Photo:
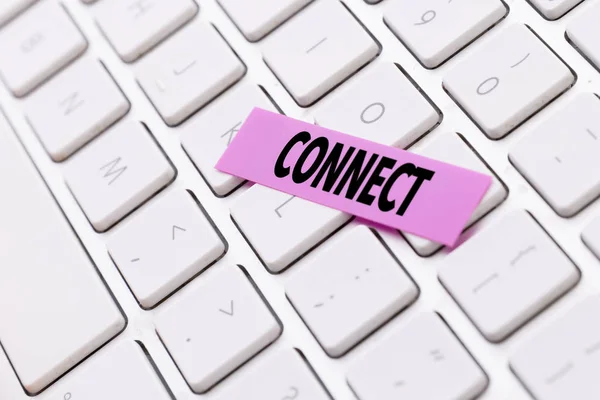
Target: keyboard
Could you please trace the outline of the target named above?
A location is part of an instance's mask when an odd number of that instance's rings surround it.
[[[195,400],[497,400],[584,400],[600,398],[600,93],[600,0],[3,0],[0,11],[0,400]],[[255,106],[490,175],[493,181],[454,250],[215,170],[214,166]]]

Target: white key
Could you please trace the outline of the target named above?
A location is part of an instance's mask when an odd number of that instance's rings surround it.
[[[259,185],[255,184],[237,199],[231,208],[231,215],[234,221],[268,270],[273,273],[279,273],[334,232],[352,217],[340,211],[330,208]]]
[[[441,282],[481,332],[489,341],[498,342],[504,339],[540,312],[576,284],[580,278],[580,273],[573,263],[548,235],[527,211],[518,210],[507,214],[503,219],[479,233],[448,255],[438,275]]]
[[[513,164],[561,217],[572,217],[600,195],[600,177],[597,173],[600,169],[600,100],[592,93],[582,93],[566,107],[553,115],[535,130],[524,136],[510,152],[509,158]]]
[[[0,167],[4,172],[0,174],[0,186],[2,190],[2,206],[0,210],[0,325],[0,342],[25,390],[31,394],[36,394],[124,329],[126,322],[80,242],[45,184],[6,122],[2,120],[0,124]]]
[[[503,18],[507,13],[507,9],[500,0],[463,0],[459,1],[437,0],[394,0],[384,8],[384,21],[392,31],[426,68],[436,68],[485,32]]]
[[[219,396],[218,400],[263,399],[277,399],[300,400],[304,398],[308,400],[331,400],[331,397],[315,375],[303,357],[296,350],[287,349],[276,352],[261,360],[256,364],[252,366],[252,370],[238,383],[225,389],[224,393]]]
[[[454,133],[446,133],[441,135],[437,135],[433,140],[421,148],[414,149],[414,152],[434,159],[478,172],[493,177],[492,183],[485,195],[469,219],[466,225],[467,227],[473,224],[499,205],[508,197],[508,189],[500,179],[474,151],[462,136]],[[442,245],[415,235],[403,233],[403,235],[417,253],[422,256],[429,256],[441,248]]]
[[[263,59],[300,106],[308,106],[314,103],[329,91],[345,80],[364,65],[377,56],[379,49],[378,45],[345,7],[338,0],[320,0],[309,6],[266,39],[263,46]]]
[[[36,1],[37,0],[5,0],[0,3],[0,27],[6,23],[11,20],[20,13]]]
[[[299,266],[286,284],[286,293],[294,307],[311,330],[328,355],[338,358],[403,309],[417,299],[420,291],[395,258],[377,236],[367,226],[359,225],[342,230],[319,249],[301,261]]]
[[[61,162],[128,112],[130,106],[127,100],[102,64],[95,60],[84,58],[76,62],[32,94],[25,104],[25,111],[28,119],[43,145],[53,160]]]
[[[177,189],[164,192],[153,199],[116,230],[107,243],[110,255],[142,307],[151,308],[190,279],[213,263],[225,253],[226,247],[224,241],[197,203],[187,191]]]
[[[49,391],[49,400],[76,400],[82,398],[86,400],[129,400],[133,399],[156,400],[168,400],[172,399],[140,345],[132,341],[122,341],[117,343],[112,343],[95,354],[67,375],[55,386]]]
[[[15,96],[21,97],[27,94],[82,53],[87,47],[87,42],[63,7],[56,2],[40,1],[13,22],[4,27],[0,32],[0,74],[4,82]]]
[[[166,42],[150,53],[136,64],[136,73],[141,86],[166,123],[171,126],[179,124],[197,110],[208,103],[214,98],[241,78],[245,73],[245,67],[225,41],[217,32],[213,26],[196,20],[184,27]]]
[[[244,272],[237,266],[224,266],[212,270],[202,277],[201,284],[189,289],[179,297],[166,304],[155,320],[157,331],[175,363],[194,392],[203,394],[238,367],[279,337],[282,331],[282,327]]]
[[[133,62],[153,47],[163,40],[196,15],[198,7],[193,0],[101,0],[93,9],[98,24],[103,33],[124,62]]]
[[[125,216],[170,182],[175,177],[175,171],[142,124],[132,119],[126,119],[113,127],[69,159],[65,166],[64,172],[66,181],[71,191],[95,230],[102,232],[107,230]]]
[[[440,113],[395,64],[385,63],[377,65],[365,74],[357,77],[347,85],[343,86],[327,103],[316,111],[315,121],[319,125],[387,145],[406,148],[427,132],[433,129],[440,121]]]
[[[555,20],[560,18],[584,0],[529,0],[536,9],[547,19],[551,20]]]
[[[600,4],[594,4],[590,7],[586,8],[585,13],[581,13],[569,23],[566,29],[566,36],[579,51],[593,64],[596,69],[600,69],[600,41],[597,40],[600,34],[600,26],[597,22],[600,17]]]
[[[600,260],[600,216],[597,216],[587,225],[582,233],[581,238],[584,243],[594,254]]]
[[[254,42],[261,39],[276,28],[306,5],[314,0],[217,0],[228,15],[248,40]]]
[[[539,334],[532,340],[521,346],[510,360],[511,368],[535,398],[541,400],[586,399],[590,400],[600,398],[600,381],[597,374],[600,369],[600,325],[597,320],[600,313],[600,298],[596,295],[586,299],[574,307],[564,316]]]
[[[235,136],[247,117],[254,107],[259,107],[274,112],[279,112],[270,99],[256,84],[242,84],[233,88],[218,98],[204,109],[181,126],[181,142],[183,148],[213,192],[220,197],[228,195],[241,185],[245,181],[238,177],[218,171],[215,165]]]
[[[502,138],[575,83],[575,78],[567,66],[526,26],[519,24],[514,24],[505,29],[449,72],[444,80],[443,85],[486,135],[492,139]]]
[[[394,333],[383,341],[372,351],[358,361],[348,374],[348,382],[360,400],[432,399],[443,400],[474,399],[485,390],[488,384],[488,378],[460,341],[436,313],[419,314],[401,330]]]

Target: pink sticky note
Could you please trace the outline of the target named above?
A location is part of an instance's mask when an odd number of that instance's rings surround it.
[[[217,170],[284,192],[384,225],[450,246],[454,245],[470,217],[492,182],[492,177],[428,158],[403,150],[383,145],[260,109],[255,107],[216,165]]]

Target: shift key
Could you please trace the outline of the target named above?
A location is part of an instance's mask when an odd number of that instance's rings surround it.
[[[126,321],[96,270],[91,260],[61,210],[5,120],[0,117],[0,341],[24,389],[31,395],[37,394],[58,378],[124,329]]]

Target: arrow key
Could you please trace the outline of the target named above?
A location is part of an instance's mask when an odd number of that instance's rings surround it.
[[[140,304],[144,308],[152,308],[186,282],[211,265],[226,252],[226,243],[194,198],[183,190],[168,190],[152,200],[144,207],[136,212],[117,229],[108,240],[109,253]]]

